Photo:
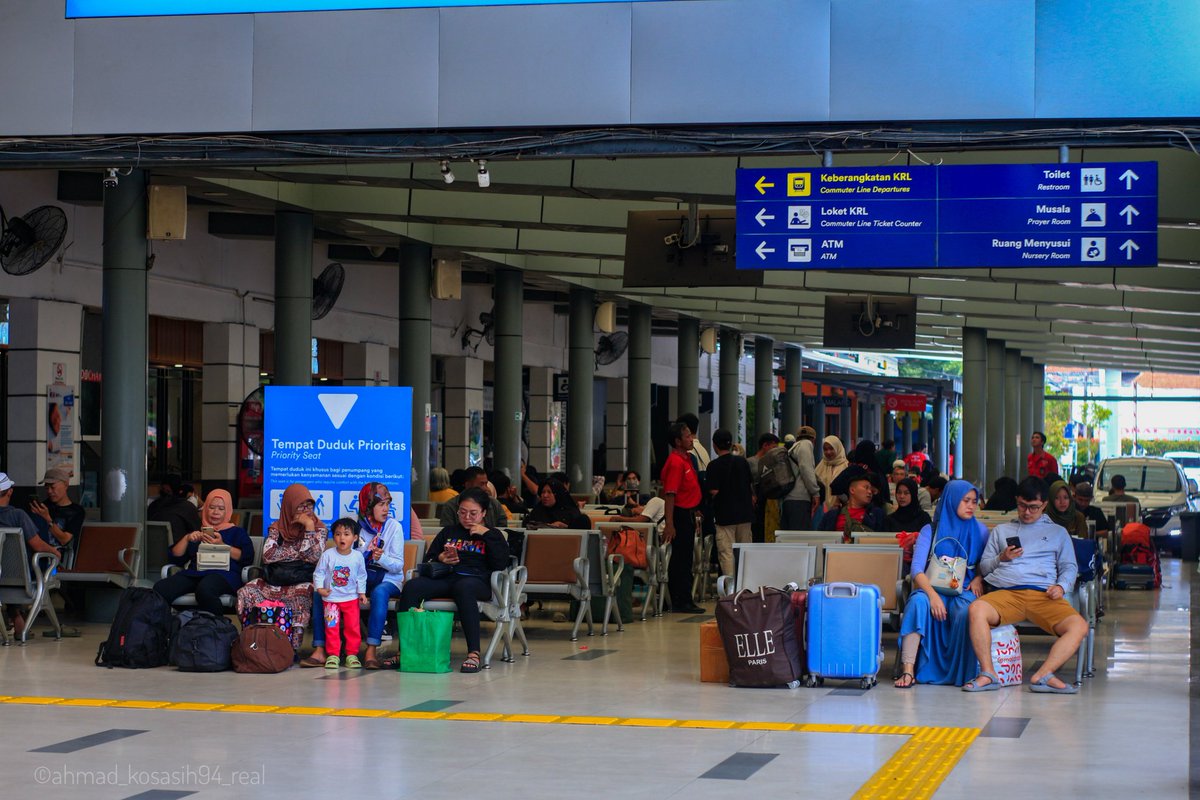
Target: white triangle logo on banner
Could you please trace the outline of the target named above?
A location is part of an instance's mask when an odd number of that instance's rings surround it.
[[[335,429],[340,429],[346,418],[358,399],[358,394],[338,394],[318,394],[318,398],[326,412]]]

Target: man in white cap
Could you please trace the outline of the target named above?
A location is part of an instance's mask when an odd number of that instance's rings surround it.
[[[58,466],[47,470],[42,480],[47,497],[45,502],[34,499],[30,504],[30,512],[41,538],[52,546],[67,547],[80,532],[85,521],[85,510],[70,500],[67,490],[71,472],[68,467]]]
[[[46,542],[39,536],[33,520],[22,510],[11,506],[14,482],[7,474],[0,472],[0,528],[16,528],[21,530],[27,546],[31,552],[49,552],[59,556],[60,551]],[[25,620],[19,607],[6,604],[5,609],[11,621],[16,636],[20,636],[25,626]]]

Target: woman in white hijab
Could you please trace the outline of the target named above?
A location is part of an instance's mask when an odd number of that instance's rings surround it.
[[[843,444],[837,436],[827,436],[823,441],[823,458],[817,465],[815,469],[816,476],[823,486],[825,493],[824,509],[831,509],[833,495],[831,489],[831,484],[838,475],[847,468],[849,464]]]

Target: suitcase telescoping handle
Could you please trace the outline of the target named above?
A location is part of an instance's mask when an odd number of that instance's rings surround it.
[[[826,585],[824,593],[826,597],[856,597],[859,590],[857,584],[846,582],[833,582]]]

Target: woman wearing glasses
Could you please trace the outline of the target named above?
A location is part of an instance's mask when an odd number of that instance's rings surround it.
[[[313,589],[311,577],[323,550],[327,534],[326,528],[315,514],[313,497],[307,488],[300,484],[291,484],[283,494],[279,519],[270,526],[263,543],[262,561],[265,575],[248,582],[238,592],[238,613],[244,622],[252,609],[265,602],[282,602],[291,612],[293,625],[290,636],[293,648],[298,651],[303,638],[304,629],[310,624]]]
[[[442,577],[414,577],[405,583],[398,604],[398,610],[402,612],[418,606],[425,599],[450,597],[455,601],[467,644],[468,654],[461,667],[462,673],[477,673],[480,669],[480,616],[477,603],[491,598],[490,573],[506,568],[509,562],[509,550],[504,536],[497,529],[486,527],[483,521],[485,510],[489,507],[490,499],[484,490],[473,486],[461,493],[456,523],[442,529],[428,546],[425,561],[443,565],[448,574]]]

